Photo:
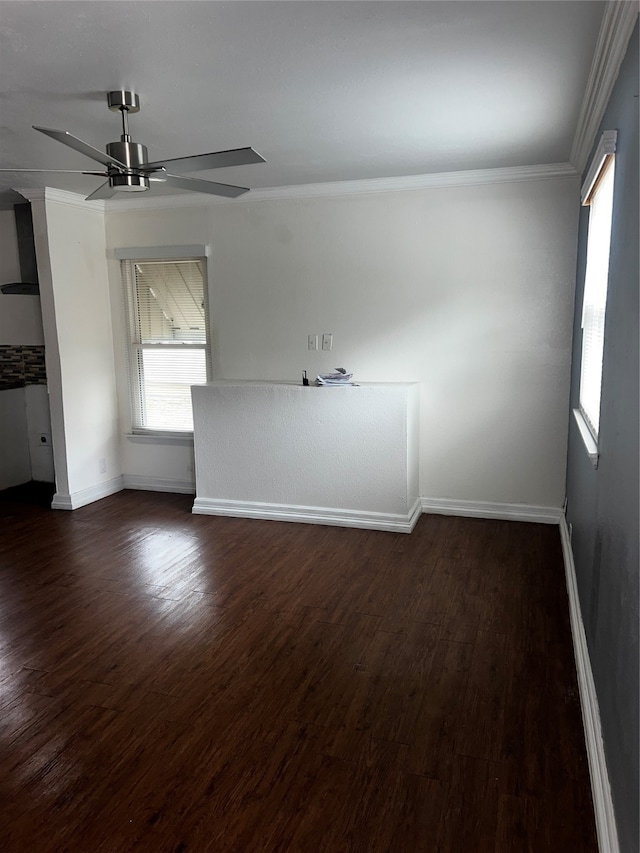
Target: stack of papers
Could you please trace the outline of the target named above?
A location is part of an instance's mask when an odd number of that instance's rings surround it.
[[[353,375],[352,373],[347,373],[344,368],[336,368],[336,372],[328,374],[319,374],[316,379],[316,384],[320,386],[334,386],[353,385],[352,379]]]

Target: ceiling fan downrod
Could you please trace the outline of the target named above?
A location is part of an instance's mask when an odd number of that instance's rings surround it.
[[[133,92],[120,90],[107,92],[107,98],[109,109],[115,112],[120,112],[122,120],[122,134],[119,142],[111,142],[106,145],[106,151],[108,155],[126,165],[126,171],[113,167],[109,169],[109,180],[110,186],[121,191],[136,192],[146,191],[150,186],[149,176],[138,170],[148,161],[147,147],[142,144],[133,142],[129,133],[128,120],[128,112],[135,113],[140,110],[140,103],[139,96]]]

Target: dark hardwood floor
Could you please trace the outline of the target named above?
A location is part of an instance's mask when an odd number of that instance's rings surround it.
[[[190,515],[191,497],[126,491],[74,512],[55,511],[5,495],[0,504],[0,767],[1,774],[0,847],[4,853],[178,853],[283,851],[393,853],[593,853],[597,850],[558,529],[551,526],[423,515],[412,535]]]

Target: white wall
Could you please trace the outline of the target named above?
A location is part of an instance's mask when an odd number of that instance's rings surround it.
[[[237,202],[166,210],[107,213],[107,248],[211,243],[210,292],[215,377],[225,379],[298,379],[303,368],[312,374],[341,365],[362,381],[417,381],[421,382],[420,491],[422,497],[559,507],[564,495],[568,391],[577,230],[577,178],[559,179],[312,199]],[[145,446],[133,454],[123,450],[123,472],[134,475],[152,468],[158,478],[178,466],[175,447]],[[117,354],[122,434],[129,429],[124,362]],[[307,334],[333,333],[333,352],[307,352]],[[120,284],[117,263],[109,262],[115,319],[120,309]],[[124,351],[122,321],[115,323],[116,353]],[[190,476],[182,459],[181,477]]]
[[[418,452],[411,437],[418,424],[417,384],[391,383],[368,383],[338,389],[305,387],[298,383],[236,382],[223,381],[192,388],[197,490],[193,511],[203,514],[245,516],[410,532],[421,509],[417,487]]]
[[[48,388],[43,385],[27,385],[24,389],[27,430],[31,471],[31,479],[36,481],[54,483],[55,475],[51,434],[51,427]]]
[[[105,250],[104,216],[101,212],[51,200],[47,196],[32,201],[46,347],[47,369],[49,380],[57,493],[53,504],[72,508],[119,487],[120,469],[117,422],[118,417],[113,354],[113,346]],[[104,460],[104,472],[100,471],[100,461]]]

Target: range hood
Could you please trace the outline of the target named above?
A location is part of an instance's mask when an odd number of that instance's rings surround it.
[[[21,281],[19,282],[0,285],[0,291],[4,294],[39,295],[39,289],[32,216],[30,203],[29,202],[14,205],[14,213],[16,225]]]

